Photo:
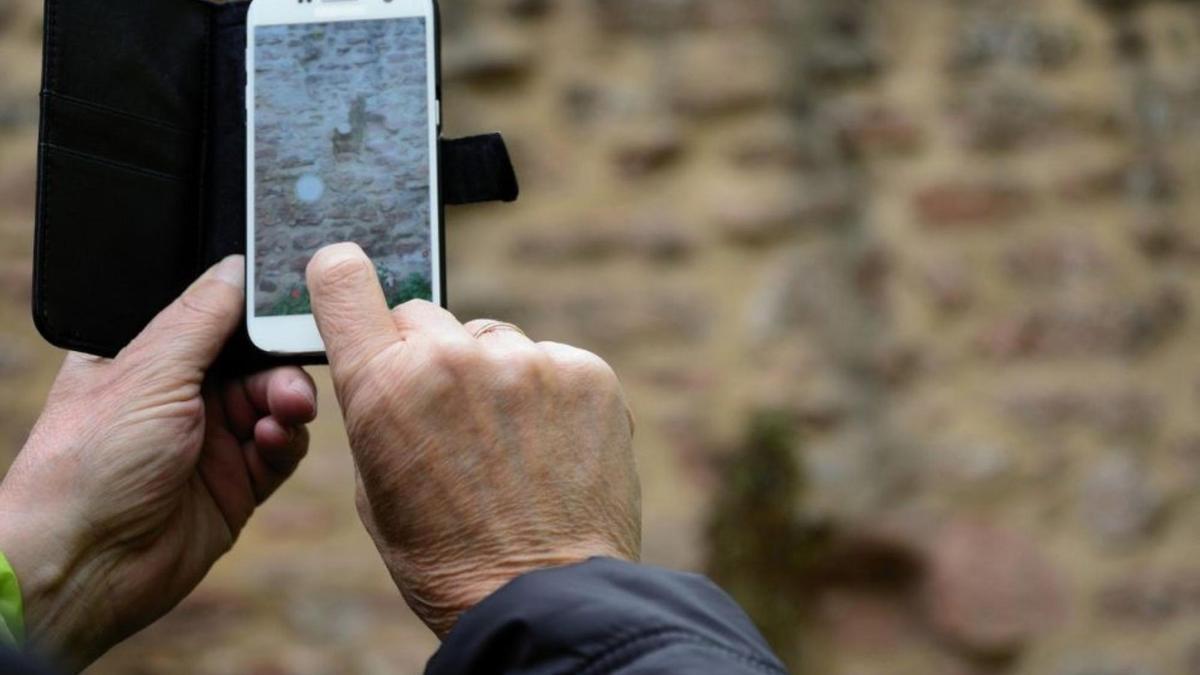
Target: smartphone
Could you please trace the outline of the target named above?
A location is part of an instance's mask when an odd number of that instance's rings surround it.
[[[417,298],[441,304],[444,293],[439,178],[440,88],[438,84],[438,36],[436,0],[255,0],[249,9],[247,44],[247,326],[252,343],[263,351],[287,356],[324,353],[305,281],[305,267],[316,252],[327,244],[350,241],[360,244],[375,263],[387,300],[392,307]]]

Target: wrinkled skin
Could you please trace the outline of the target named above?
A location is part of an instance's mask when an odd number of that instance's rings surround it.
[[[15,568],[25,597],[28,646],[68,669],[81,669],[119,641],[158,619],[194,589],[218,558],[228,551],[254,511],[292,473],[309,447],[305,426],[316,414],[316,393],[310,378],[300,369],[286,368],[224,382],[206,376],[208,369],[239,322],[243,309],[243,260],[236,256],[211,269],[112,362],[71,353],[67,358],[33,433],[0,487],[0,548]]]
[[[310,284],[357,467],[359,512],[398,586],[414,610],[440,636],[445,636],[464,612],[522,573],[605,555],[635,561],[640,553],[640,493],[632,452],[633,423],[616,377],[604,361],[585,351],[551,343],[535,344],[514,327],[494,322],[462,323],[430,303],[414,302],[389,313],[373,267],[359,248],[339,244],[320,253],[309,267]],[[227,382],[208,372],[243,312],[243,260],[233,257],[208,272],[112,362],[70,354],[30,439],[0,486],[0,550],[9,558],[23,586],[29,647],[53,659],[64,669],[80,670],[116,643],[156,620],[184,598],[233,544],[255,509],[288,478],[308,449],[306,425],[316,414],[315,389],[305,372],[290,367]]]
[[[326,346],[358,473],[358,511],[409,606],[442,638],[463,613],[515,577],[536,569],[566,565],[600,555],[636,561],[640,554],[640,491],[632,450],[633,423],[619,382],[609,365],[591,353],[556,343],[535,343],[511,325],[482,321],[462,325],[448,312],[428,302],[411,302],[389,313],[372,263],[357,246],[342,243],[319,252],[307,271],[315,314]]]

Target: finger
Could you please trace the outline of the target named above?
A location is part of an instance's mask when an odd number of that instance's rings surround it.
[[[317,394],[315,385],[312,379],[303,369],[296,367],[283,367],[255,374],[243,380],[243,387],[247,401],[258,414],[256,418],[269,415],[285,426],[296,426],[306,424],[314,420],[317,412]]]
[[[317,402],[315,386],[310,376],[300,368],[284,367],[254,374],[248,377],[231,380],[224,385],[222,393],[226,421],[231,432],[242,442],[252,439],[256,423],[265,416],[273,416],[286,426],[305,424],[316,418]]]
[[[244,257],[230,256],[211,268],[195,282],[173,303],[159,314],[117,359],[118,362],[133,359],[139,362],[150,361],[152,367],[176,370],[198,380],[214,361],[241,320],[244,303]]]
[[[469,341],[472,336],[449,311],[433,303],[422,300],[413,300],[399,306],[392,313],[394,322],[402,335],[417,333],[441,340]]]
[[[560,366],[573,370],[582,369],[611,370],[608,364],[601,357],[587,350],[562,343],[544,341],[536,344],[537,347],[549,356]]]
[[[637,422],[635,415],[626,398],[624,391],[616,374],[606,361],[594,353],[569,345],[552,342],[540,342],[536,346],[547,355],[567,377],[585,378],[597,383],[597,388],[609,388],[620,397],[628,421],[630,434],[636,434]]]
[[[204,445],[199,454],[197,470],[235,539],[254,510],[253,485],[243,453],[239,451],[239,442],[230,432],[216,391],[206,385],[204,393],[206,419],[205,430],[206,436]]]
[[[307,273],[314,314],[334,373],[354,371],[376,354],[395,344],[400,338],[391,316],[373,264],[359,246],[346,243],[327,247],[318,252],[310,262]]]
[[[481,319],[465,323],[465,328],[473,337],[486,346],[503,350],[524,350],[533,349],[535,345],[520,328],[510,323],[487,319]]]
[[[241,379],[235,379],[223,384],[221,399],[225,416],[225,423],[232,434],[241,442],[249,440],[253,437],[254,428],[257,421],[268,413],[258,409],[249,399],[246,387],[245,381]]]
[[[276,419],[269,417],[260,420],[255,429],[255,440],[244,445],[245,460],[250,476],[257,502],[261,503],[271,496],[295,471],[308,452],[310,436],[306,427],[284,427]]]

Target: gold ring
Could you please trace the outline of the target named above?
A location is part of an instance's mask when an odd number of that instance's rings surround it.
[[[488,334],[501,331],[511,331],[523,336],[527,337],[524,331],[516,325],[510,323],[499,321],[490,321],[474,333],[474,338],[479,339]]]

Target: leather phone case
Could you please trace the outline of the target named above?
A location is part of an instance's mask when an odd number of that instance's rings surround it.
[[[245,84],[246,2],[215,4],[201,0],[46,0],[39,156],[33,311],[38,331],[55,346],[105,357],[114,356],[209,266],[228,255],[246,252]],[[441,142],[442,205],[516,200],[519,187],[502,137],[494,134]],[[228,345],[221,361],[225,367],[244,371],[285,363],[322,363],[323,356],[279,357],[258,351],[242,327]]]

